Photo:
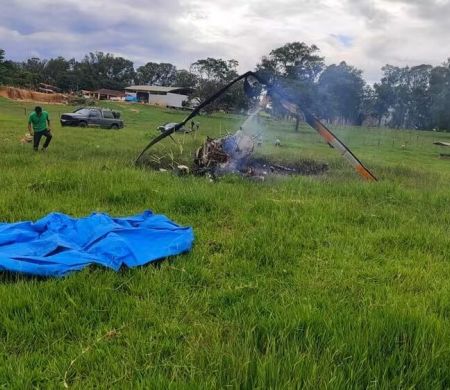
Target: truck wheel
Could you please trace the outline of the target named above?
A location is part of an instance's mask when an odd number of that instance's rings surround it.
[[[79,127],[85,128],[86,126],[87,128],[87,122],[83,121],[79,122]]]
[[[117,124],[113,124],[109,127],[111,128],[109,129],[118,130],[118,128],[119,128]]]

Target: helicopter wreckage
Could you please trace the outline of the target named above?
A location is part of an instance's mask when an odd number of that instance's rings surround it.
[[[236,133],[217,138],[207,138],[196,151],[192,167],[192,171],[197,174],[207,174],[218,175],[222,173],[236,172],[251,177],[263,179],[267,175],[273,174],[282,175],[291,175],[295,174],[310,175],[319,174],[328,171],[328,165],[310,160],[301,160],[289,165],[277,164],[261,158],[252,157],[254,150],[260,143],[260,139],[250,136],[240,129]],[[254,72],[248,72],[233,80],[199,105],[180,123],[171,123],[158,127],[161,133],[150,141],[136,159],[135,164],[141,164],[144,156],[148,150],[165,138],[170,137],[174,141],[173,134],[179,132],[187,133],[186,124],[199,114],[203,108],[218,98],[237,82],[244,80],[244,90],[248,96],[254,98],[261,97],[261,91],[265,91],[265,96],[280,103],[288,112],[297,117],[302,114],[306,123],[316,130],[329,146],[337,150],[353,167],[362,178],[368,181],[377,181],[376,177],[368,169],[336,135],[330,130],[314,115],[306,109],[302,107],[280,87],[269,82],[262,76]],[[172,167],[180,172],[185,173],[189,171],[189,167],[183,166]],[[281,142],[277,139],[274,146],[281,146]],[[256,115],[263,107],[259,107],[252,115]],[[266,100],[260,98],[260,102]],[[190,126],[193,132],[194,126]]]

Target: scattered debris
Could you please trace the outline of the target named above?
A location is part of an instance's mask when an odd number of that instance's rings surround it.
[[[221,174],[228,173],[239,173],[246,177],[263,181],[266,176],[271,175],[315,175],[325,173],[328,169],[328,164],[316,162],[312,160],[302,160],[288,165],[272,162],[263,158],[256,158],[252,157],[254,149],[254,140],[240,130],[232,135],[217,139],[207,138],[203,146],[197,150],[194,162],[194,172],[198,174],[203,174],[207,173],[214,177]]]
[[[328,164],[314,161],[315,160],[302,160],[288,163],[274,162],[262,157],[257,157],[253,156],[254,148],[258,144],[260,137],[252,137],[246,134],[243,130],[239,130],[235,133],[219,138],[213,138],[207,137],[202,146],[196,150],[192,167],[180,163],[169,157],[163,158],[154,158],[145,160],[145,165],[161,172],[171,171],[180,176],[184,176],[193,173],[199,175],[205,175],[212,181],[216,180],[218,176],[229,173],[239,174],[251,180],[258,181],[264,181],[266,177],[273,176],[308,175],[319,175],[324,173],[329,169]]]
[[[441,146],[445,146],[450,147],[450,142],[449,142],[437,141],[439,142],[434,142],[434,145]]]
[[[31,143],[33,139],[33,137],[30,133],[26,133],[21,139],[20,141],[22,144]]]
[[[195,122],[192,120],[190,124],[190,130],[191,132],[195,130],[198,131],[200,127],[200,123],[199,122]]]
[[[179,123],[170,122],[172,123],[166,123],[158,127],[158,130],[162,133],[163,133],[172,128],[176,126]],[[183,126],[177,130],[177,132],[186,133],[190,132]]]
[[[196,152],[194,163],[196,172],[201,173],[204,171],[214,171],[217,173],[235,172],[241,170],[247,160],[253,152],[254,148],[254,142],[252,138],[240,130],[235,133],[218,139],[207,138],[203,145]]]
[[[190,170],[188,166],[184,165],[178,165],[176,170],[178,175],[182,176],[187,175],[190,173]]]

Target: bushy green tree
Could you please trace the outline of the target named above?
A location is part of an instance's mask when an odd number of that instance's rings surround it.
[[[309,46],[302,42],[292,42],[271,51],[268,55],[263,57],[257,66],[257,70],[260,74],[274,85],[280,87],[285,93],[298,102],[300,106],[314,112],[318,112],[318,97],[317,80],[324,66],[323,57],[319,56],[319,48],[314,45]],[[287,112],[277,101],[273,101],[273,111],[275,115],[282,115]],[[296,128],[298,131],[298,115],[297,120]]]
[[[342,123],[356,124],[360,124],[361,120],[365,83],[362,77],[362,71],[354,67],[349,65],[345,62],[342,62],[338,65],[329,65],[321,74],[318,83],[320,101],[320,105],[319,109],[322,117],[331,120],[339,119]]]
[[[431,101],[430,108],[433,126],[435,128],[450,131],[450,60],[449,60],[441,66],[437,66],[431,70],[430,79],[430,95]]]
[[[177,71],[175,66],[169,63],[162,63],[148,62],[148,63],[138,68],[136,74],[136,79],[137,83],[146,85],[169,86],[173,85],[176,80],[177,75]]]
[[[78,88],[78,79],[75,73],[75,69],[76,63],[75,59],[66,60],[64,57],[59,56],[59,57],[52,59],[48,60],[45,65],[43,73],[44,77],[44,81],[49,84],[53,85],[59,88],[64,91],[76,91]]]
[[[6,84],[9,76],[9,67],[7,61],[6,63],[5,55],[5,51],[2,49],[0,49],[0,85]]]
[[[425,64],[409,68],[411,67],[399,67],[388,65],[382,68],[383,72],[383,76],[380,82],[375,84],[376,100],[375,105],[379,118],[386,117],[389,125],[395,128],[406,128],[429,129],[433,127],[432,107],[431,80],[433,72],[433,67]]]
[[[194,88],[197,84],[198,79],[196,75],[195,75],[189,71],[184,69],[180,69],[182,70],[177,70],[176,74],[175,79],[174,85],[179,87]]]
[[[190,72],[196,77],[197,81],[195,95],[202,101],[213,95],[218,90],[238,76],[237,68],[239,64],[237,60],[227,60],[212,58],[208,58],[198,60],[191,65]],[[205,108],[206,111],[224,110],[236,112],[248,108],[249,100],[244,94],[242,86],[238,85],[234,85],[219,98]]]
[[[104,88],[121,90],[134,81],[135,77],[135,72],[133,62],[121,57],[115,57],[112,53],[95,52],[91,52],[80,62],[76,63],[74,67],[78,82],[79,89],[93,89]]]

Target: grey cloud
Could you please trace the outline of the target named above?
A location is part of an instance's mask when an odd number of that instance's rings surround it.
[[[151,60],[166,60],[179,61],[179,43],[176,27],[172,24],[174,12],[179,5],[178,1],[164,2],[160,0],[152,2],[152,6],[148,7],[148,2],[140,1],[117,2],[87,1],[81,3],[67,2],[50,5],[48,1],[36,1],[31,5],[22,1],[14,0],[8,6],[0,3],[0,13],[2,17],[1,27],[5,30],[0,37],[0,47],[7,49],[7,54],[15,59],[22,59],[32,55],[47,57],[62,55],[69,57],[79,57],[89,51],[100,50],[126,54],[135,53],[135,57],[142,61]],[[147,6],[142,8],[136,7],[137,3]]]
[[[402,4],[410,17],[416,18],[424,23],[428,23],[432,26],[436,27],[443,28],[447,31],[450,31],[450,1],[446,0],[408,0],[410,1],[402,0],[390,0],[389,2],[400,4]]]
[[[301,18],[308,14],[315,13],[320,13],[326,10],[330,10],[330,8],[323,0],[300,0],[296,1],[288,0],[283,0],[278,2],[268,1],[263,2],[261,1],[252,1],[249,7],[249,14],[264,18],[274,19],[289,16],[298,15],[299,19],[299,23],[301,23]]]
[[[0,48],[6,49],[8,57],[19,60],[35,55],[46,58],[59,55],[78,58],[90,51],[108,51],[130,58],[138,65],[151,61],[169,61],[183,68],[199,58],[210,56],[238,59],[242,71],[253,68],[263,55],[287,42],[302,41],[319,46],[328,63],[344,60],[365,70],[366,77],[373,82],[380,76],[380,67],[387,63],[398,65],[425,63],[439,64],[450,55],[450,41],[446,38],[450,32],[450,0],[275,0],[271,1],[253,0],[234,2],[227,0],[58,0],[9,0],[7,4],[0,1]]]
[[[387,23],[391,20],[391,16],[388,10],[384,8],[378,3],[372,0],[347,0],[347,6],[348,12],[356,14],[358,17],[363,19],[370,28],[375,29],[380,29],[385,27]]]

